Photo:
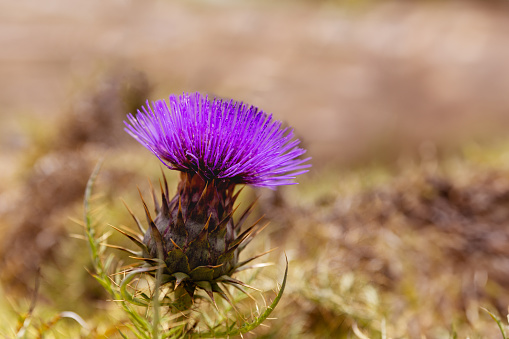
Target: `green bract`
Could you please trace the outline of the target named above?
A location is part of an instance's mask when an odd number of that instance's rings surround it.
[[[206,182],[196,174],[182,173],[177,193],[172,199],[168,199],[168,189],[166,179],[161,187],[161,202],[154,198],[157,216],[153,219],[144,201],[147,219],[150,226],[144,235],[142,242],[136,241],[143,251],[143,256],[149,264],[158,265],[159,250],[163,261],[162,284],[172,283],[174,287],[186,292],[183,296],[192,298],[197,287],[209,293],[216,292],[225,297],[217,282],[242,286],[243,283],[230,277],[237,271],[254,258],[239,263],[239,253],[261,229],[256,222],[241,233],[241,227],[252,208],[253,204],[244,211],[238,222],[233,221],[234,204],[240,191],[234,192],[235,185],[227,182],[218,180]]]

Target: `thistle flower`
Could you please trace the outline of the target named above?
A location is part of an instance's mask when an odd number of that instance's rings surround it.
[[[150,107],[149,103],[135,116],[129,113],[126,131],[159,158],[168,168],[200,175],[206,181],[217,179],[224,180],[234,183],[250,184],[256,186],[270,186],[291,184],[296,175],[304,173],[309,165],[303,164],[309,159],[297,159],[306,151],[297,147],[299,139],[292,140],[293,130],[281,127],[282,123],[272,119],[272,115],[268,115],[254,107],[232,100],[211,99],[198,93],[184,94],[179,97],[172,95],[169,99],[169,105],[164,101],[157,101]]]
[[[153,219],[144,204],[150,228],[144,235],[142,245],[144,258],[150,263],[162,252],[165,265],[163,283],[174,284],[181,309],[190,307],[196,288],[202,288],[212,297],[214,291],[227,299],[218,283],[231,284],[241,287],[243,283],[230,276],[254,258],[239,263],[239,253],[261,229],[255,224],[242,231],[242,226],[253,205],[246,209],[238,222],[233,221],[234,204],[239,192],[234,190],[237,183],[271,187],[292,184],[296,175],[307,172],[307,159],[298,158],[306,152],[298,147],[299,139],[293,139],[293,130],[282,128],[282,124],[255,107],[231,100],[227,101],[195,93],[169,97],[169,104],[164,101],[156,101],[150,106],[148,102],[136,116],[129,113],[126,131],[159,158],[168,168],[182,172],[176,195],[170,199],[166,178],[161,186],[162,195],[161,204],[154,198],[157,216]]]

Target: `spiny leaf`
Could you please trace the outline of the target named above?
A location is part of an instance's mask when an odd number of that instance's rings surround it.
[[[180,250],[183,251],[181,247],[180,247],[174,242],[172,238],[170,238],[170,240],[174,247],[175,248]]]
[[[184,253],[180,248],[174,248],[173,250],[169,251],[166,260],[166,264],[169,272],[182,272],[188,274],[190,270],[189,262],[187,257]]]
[[[122,281],[120,285],[120,292],[122,297],[127,301],[138,306],[142,306],[146,307],[150,305],[147,301],[135,297],[128,292],[127,289],[128,284],[137,276],[144,273],[154,270],[152,266],[151,268],[142,268],[134,270],[127,275]]]
[[[243,282],[233,278],[229,276],[224,275],[224,276],[219,277],[216,281],[224,283],[224,284],[237,285],[243,286],[257,291],[261,292],[261,290],[246,284],[246,283]]]
[[[139,247],[144,251],[146,251],[148,254],[148,249],[146,245],[134,236],[126,232],[121,229],[114,226],[110,224],[108,224],[109,226],[113,228],[127,237],[132,241]]]
[[[202,202],[208,193],[210,194],[210,190],[215,187],[214,182],[214,180],[213,179],[209,186],[209,181],[205,182],[205,186],[199,198],[196,203],[196,206],[199,206],[200,202]],[[198,177],[199,176],[194,176],[193,179]],[[209,199],[206,199],[206,201],[209,201]]]
[[[250,262],[269,253],[270,253],[277,249],[278,248],[274,248],[272,249],[255,256],[251,258],[241,262],[235,265],[234,269],[240,268],[244,266]]]
[[[153,223],[153,221],[147,206],[146,202],[145,202],[141,192],[139,188],[138,189],[138,190],[142,203],[144,207],[145,212],[148,224]]]
[[[159,263],[159,260],[154,258],[138,257],[133,256],[129,256],[129,258],[141,261],[149,262],[154,263]]]
[[[228,285],[232,286],[240,291],[251,299],[256,302],[256,299],[241,286],[237,284],[230,284]]]
[[[124,251],[134,256],[138,256],[142,255],[142,253],[137,251],[132,251],[134,250],[129,249],[119,246],[106,243],[101,243],[101,245],[114,249],[118,249],[119,250]]]
[[[236,307],[235,306],[230,300],[226,294],[220,287],[217,283],[211,283],[212,291],[219,294],[224,300],[228,302],[233,309],[238,313],[240,314]]]
[[[175,289],[184,281],[190,279],[189,275],[186,274],[181,272],[177,272],[172,275],[174,276],[176,280],[175,286],[174,290]]]
[[[184,288],[187,292],[190,297],[191,295],[191,298],[193,298],[196,287],[194,284],[188,284],[184,283]]]
[[[213,293],[213,291],[211,283],[207,281],[197,281],[199,282],[195,282],[195,285],[204,290],[210,298],[213,303],[214,307],[215,305],[216,310],[219,310],[214,298]]]
[[[214,277],[215,278],[229,273],[232,269],[233,260],[235,256],[235,249],[228,251],[220,256],[219,257],[217,261],[222,263],[222,266],[219,267],[215,270]]]
[[[164,247],[162,237],[159,231],[155,225],[153,221],[148,224],[150,225],[151,239],[155,242],[157,251],[156,255],[157,255],[158,259],[164,262]]]
[[[171,229],[171,237],[178,245],[178,247],[184,247],[187,242],[188,237],[189,239],[189,234],[186,228],[186,221],[184,218],[181,201],[181,199],[179,196],[178,205],[177,218]]]
[[[148,182],[149,180],[150,191],[152,196],[155,209],[155,212],[158,213],[160,212],[160,207],[158,199],[157,200],[155,190],[149,178]]]
[[[226,203],[233,204],[234,204],[237,199],[242,191],[244,190],[245,186],[243,186],[232,196],[232,200]]]
[[[195,281],[205,280],[209,281],[213,279],[213,277],[214,269],[209,267],[203,266],[199,266],[192,270],[189,274],[190,277]]]
[[[262,216],[251,226],[239,235],[235,240],[231,246],[233,247],[237,246],[241,243],[250,235],[255,231],[255,228],[258,224],[263,218],[263,216]]]
[[[207,222],[201,231],[198,235],[193,241],[189,243],[185,252],[187,256],[191,267],[203,266],[209,264],[210,255],[210,251],[208,239],[208,228],[210,221],[210,216]]]
[[[257,197],[244,211],[239,220],[236,224],[235,227],[235,229],[240,229],[246,220],[247,218],[252,212],[255,206],[259,199],[259,197]]]
[[[231,212],[230,212],[217,224],[215,228],[210,230],[210,232],[219,232],[224,229],[226,228],[226,226],[232,219],[233,214],[235,213],[238,208],[238,206],[237,206],[233,208]]]
[[[237,250],[242,243],[254,230],[255,225],[253,225],[242,234],[236,239],[231,247],[223,254],[219,257],[218,261],[222,263],[227,263],[224,267],[223,273],[227,273],[226,271],[232,270],[231,269],[231,267],[227,267],[228,265],[234,257]]]
[[[123,203],[126,208],[131,216],[134,220],[138,228],[142,234],[145,234],[146,232],[138,218],[135,215],[123,199],[122,201]]]
[[[193,297],[194,293],[194,285],[190,284],[183,283],[177,287],[174,291],[174,299],[173,306],[179,311],[186,311],[190,309],[194,301]]]
[[[164,185],[164,190],[165,188],[164,192],[166,196],[169,196],[168,183],[164,172],[162,167],[160,167],[162,176],[163,177]]]
[[[269,225],[269,223],[266,223],[266,224],[260,227],[256,228],[254,232],[249,235],[245,240],[243,240],[239,247],[239,252],[243,250],[253,239]]]

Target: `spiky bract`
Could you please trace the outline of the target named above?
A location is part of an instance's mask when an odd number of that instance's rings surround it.
[[[129,114],[126,131],[159,158],[168,168],[190,173],[197,173],[206,181],[216,179],[257,186],[272,186],[292,184],[296,175],[306,172],[305,168],[310,167],[305,163],[308,159],[299,159],[306,151],[298,147],[299,139],[293,139],[293,130],[281,127],[283,123],[272,119],[272,115],[267,115],[256,107],[232,100],[227,101],[216,98],[212,99],[199,93],[185,93],[180,96],[170,95],[168,103],[163,100],[156,101],[150,106],[148,100],[145,107],[135,115]]]
[[[233,221],[234,204],[240,191],[235,192],[235,184],[219,180],[205,181],[197,174],[182,173],[177,194],[169,201],[166,179],[161,187],[162,195],[161,204],[153,195],[157,216],[152,218],[145,203],[145,210],[150,228],[146,232],[143,239],[143,256],[149,264],[158,265],[159,250],[164,262],[163,269],[163,283],[171,283],[176,287],[183,288],[191,298],[198,286],[208,293],[217,292],[224,296],[217,282],[241,285],[245,284],[230,277],[252,259],[239,263],[239,253],[261,229],[257,222],[241,233],[241,226],[250,212],[254,204],[247,208],[237,222]]]

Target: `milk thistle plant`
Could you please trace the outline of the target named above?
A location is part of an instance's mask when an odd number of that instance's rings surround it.
[[[161,100],[145,106],[134,115],[129,113],[125,122],[127,132],[150,151],[169,169],[181,172],[176,194],[172,198],[164,173],[161,183],[161,197],[160,202],[152,189],[156,214],[152,216],[142,198],[148,225],[147,231],[129,209],[142,235],[137,235],[118,229],[136,243],[140,251],[132,252],[141,262],[124,273],[124,277],[118,281],[119,291],[108,288],[115,298],[119,292],[125,310],[130,308],[130,304],[153,307],[155,320],[146,330],[159,337],[159,307],[167,307],[173,315],[186,313],[196,308],[201,297],[198,291],[203,290],[215,305],[215,297],[219,296],[234,307],[227,286],[233,286],[244,292],[247,285],[234,277],[236,272],[248,268],[248,264],[263,254],[241,261],[238,255],[262,228],[258,223],[245,227],[245,223],[254,203],[245,209],[239,218],[232,218],[237,206],[234,206],[240,191],[237,186],[248,185],[273,188],[277,186],[295,184],[294,180],[297,175],[307,172],[309,158],[302,159],[305,150],[298,147],[300,140],[293,138],[293,130],[283,127],[281,123],[257,108],[237,101],[212,98],[198,93],[171,95],[168,102]],[[280,299],[286,280],[286,273],[281,290],[271,306],[251,323],[237,324],[237,328],[230,326],[222,334],[211,330],[210,335],[231,335],[248,331],[260,324],[270,313]],[[140,274],[147,274],[156,278],[153,296],[136,296],[128,291],[129,284]],[[149,324],[133,314],[135,327],[143,326],[136,323]],[[192,336],[193,330],[188,327],[180,333]],[[102,280],[100,271],[105,269],[99,267],[97,278]],[[93,248],[94,235],[88,234]]]

